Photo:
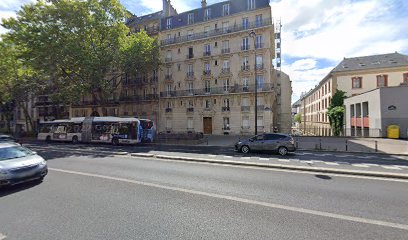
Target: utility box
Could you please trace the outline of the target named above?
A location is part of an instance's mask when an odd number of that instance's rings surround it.
[[[400,135],[400,127],[397,125],[389,125],[387,129],[387,137],[391,139],[399,139]]]

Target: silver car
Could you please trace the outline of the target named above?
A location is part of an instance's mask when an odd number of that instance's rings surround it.
[[[47,163],[43,158],[30,150],[18,144],[14,143],[0,143],[0,187],[13,185],[29,181],[37,180],[41,182],[48,172]]]
[[[283,156],[290,152],[295,152],[296,148],[294,140],[290,135],[278,133],[269,134],[265,133],[265,134],[258,135],[245,140],[241,140],[235,144],[235,150],[243,153],[247,153],[251,151],[274,151],[278,153]]]

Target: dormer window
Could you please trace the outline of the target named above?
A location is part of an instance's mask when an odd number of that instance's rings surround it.
[[[230,10],[229,12],[230,8],[230,5],[228,4],[224,4],[223,7],[223,16],[227,16],[230,14]]]
[[[248,11],[249,10],[255,9],[255,0],[247,0]]]
[[[166,21],[166,29],[171,29],[172,27],[172,18],[168,18]]]
[[[204,21],[210,20],[211,18],[211,8],[207,8],[206,10],[205,8],[204,15]]]
[[[194,22],[194,13],[189,13],[188,16],[188,20],[187,18],[188,22],[187,20],[188,24],[193,24]]]

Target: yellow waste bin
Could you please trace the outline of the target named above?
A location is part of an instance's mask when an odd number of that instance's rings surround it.
[[[393,139],[398,139],[400,136],[400,129],[398,125],[389,125],[387,129],[387,137]]]

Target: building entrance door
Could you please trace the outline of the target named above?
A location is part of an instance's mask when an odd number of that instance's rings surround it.
[[[212,134],[212,118],[210,117],[204,117],[203,120],[203,124],[204,134]]]

